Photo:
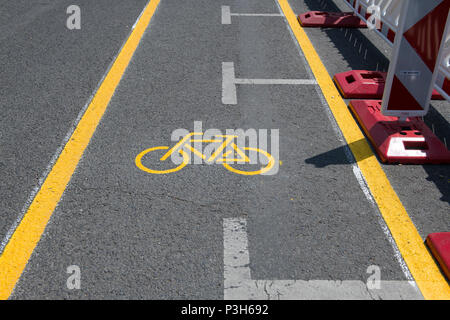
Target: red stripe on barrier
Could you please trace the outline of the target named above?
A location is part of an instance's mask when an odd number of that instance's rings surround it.
[[[447,77],[444,81],[444,83],[442,87],[442,88],[446,93],[450,95],[450,81]]]
[[[429,69],[433,72],[438,61],[437,60],[444,31],[450,7],[450,1],[444,1],[419,21],[412,27],[404,33],[404,36],[422,59]]]
[[[389,29],[388,32],[387,36],[388,40],[392,42],[393,43],[394,43],[396,34],[392,29]]]
[[[420,104],[397,77],[394,75],[393,83],[392,84],[390,97],[387,110],[424,110]]]

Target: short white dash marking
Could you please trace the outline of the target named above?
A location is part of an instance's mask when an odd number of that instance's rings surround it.
[[[230,6],[221,6],[222,18],[222,24],[231,24],[231,19]]]

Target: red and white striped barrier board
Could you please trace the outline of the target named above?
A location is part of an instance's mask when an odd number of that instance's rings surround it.
[[[383,87],[382,100],[358,100],[350,102],[350,108],[368,137],[383,162],[420,164],[429,163],[450,163],[450,152],[447,148],[424,123],[420,117],[427,114],[432,96],[449,100],[450,84],[449,70],[450,48],[444,44],[450,33],[450,0],[345,0],[360,20],[366,23],[367,27],[374,30],[393,46],[393,51],[388,74],[373,71],[355,70],[336,75],[334,79],[341,92],[348,98],[355,98],[360,94],[362,99],[370,99],[374,95],[379,96]],[[340,23],[334,23],[331,27],[341,27]]]
[[[385,89],[382,101],[372,100],[358,100],[350,102],[350,108],[373,145],[379,156],[383,162],[408,164],[443,163],[450,163],[450,152],[446,147],[423,122],[420,117],[425,115],[428,111],[433,88],[440,69],[439,62],[443,60],[446,35],[450,26],[449,12],[450,8],[450,0],[404,0],[401,12],[389,70],[385,83]]]
[[[433,88],[439,69],[439,62],[443,59],[445,39],[450,27],[449,11],[450,7],[450,0],[404,0],[389,70],[383,98],[382,113],[387,116],[396,116],[402,118],[417,116],[424,116],[428,111]]]
[[[375,21],[370,17],[374,17],[374,11],[368,8],[379,8],[379,16],[378,14],[379,23],[374,30],[390,45],[393,46],[395,42],[396,34],[398,33],[399,29],[400,16],[402,15],[404,9],[404,5],[410,1],[419,4],[434,6],[436,1],[430,0],[348,0],[344,0],[347,5],[353,10],[356,15],[366,23],[370,20],[371,24]],[[440,67],[438,71],[437,79],[434,87],[441,96],[435,94],[434,97],[440,99],[442,97],[449,101],[450,101],[450,68],[446,59],[448,57],[450,57],[450,46],[447,45],[446,52],[442,57]],[[450,40],[450,31],[445,33],[447,36],[447,40]],[[428,37],[423,34],[420,35],[423,37]],[[443,1],[444,5],[448,1]],[[441,14],[445,14],[445,9]]]

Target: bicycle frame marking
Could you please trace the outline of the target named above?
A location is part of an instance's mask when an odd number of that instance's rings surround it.
[[[191,132],[185,136],[180,140],[171,148],[164,146],[155,147],[147,149],[138,154],[134,162],[138,168],[148,173],[159,174],[166,174],[178,171],[185,167],[189,162],[191,156],[186,153],[183,148],[190,150],[194,154],[210,164],[214,163],[221,164],[228,170],[235,173],[245,175],[259,175],[267,172],[271,170],[275,163],[273,156],[267,152],[257,148],[243,147],[244,150],[258,152],[266,157],[268,161],[267,165],[259,170],[255,171],[245,171],[236,169],[230,166],[230,164],[249,164],[250,160],[243,150],[233,142],[239,136],[233,135],[217,135],[210,139],[199,139],[194,137],[199,136],[203,136],[204,132]],[[147,167],[142,164],[142,158],[147,154],[156,150],[166,150],[170,149],[159,159],[161,162],[166,160],[175,152],[179,152],[182,156],[183,162],[175,168],[166,170],[154,170]],[[192,142],[201,143],[221,143],[209,157],[198,150],[191,145]],[[237,157],[229,157],[234,150]]]

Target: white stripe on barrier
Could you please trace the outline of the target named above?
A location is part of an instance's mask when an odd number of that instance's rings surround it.
[[[450,34],[447,34],[446,42],[444,48],[443,57],[441,61],[440,67],[436,82],[435,87],[442,96],[446,98],[446,100],[450,101]]]

